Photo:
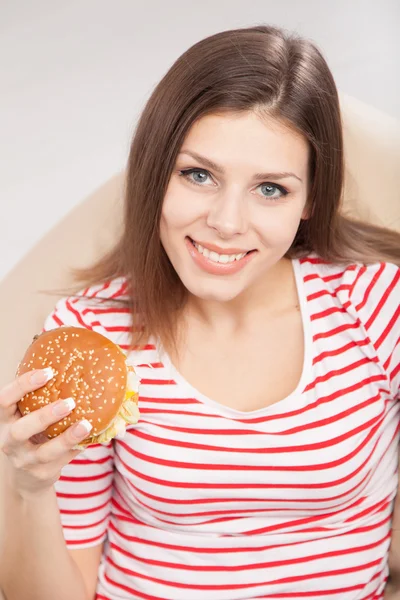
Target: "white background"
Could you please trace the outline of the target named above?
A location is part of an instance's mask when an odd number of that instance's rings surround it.
[[[179,0],[0,0],[0,197],[1,201],[0,240],[0,280],[42,235],[87,195],[125,165],[131,133],[138,115],[154,86],[178,56],[196,41],[220,30],[262,23],[278,24],[312,38],[320,47],[328,60],[340,90],[356,97],[400,119],[400,0],[392,0]]]

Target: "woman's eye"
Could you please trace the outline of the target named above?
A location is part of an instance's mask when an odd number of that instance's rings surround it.
[[[192,168],[194,169],[180,170],[179,175],[187,179],[188,181],[197,185],[201,185],[205,182],[211,177],[207,170],[200,169],[196,169]]]
[[[288,194],[288,190],[281,186],[276,184],[268,183],[264,183],[259,186],[261,193],[264,198],[273,199],[280,199]]]

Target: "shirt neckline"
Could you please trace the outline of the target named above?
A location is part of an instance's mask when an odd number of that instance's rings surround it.
[[[188,382],[175,367],[167,353],[159,342],[155,344],[160,361],[164,368],[167,370],[168,378],[173,380],[182,387],[189,396],[208,406],[212,407],[215,411],[224,416],[248,419],[265,415],[267,413],[278,412],[289,407],[293,400],[302,395],[308,381],[310,381],[310,375],[312,367],[312,340],[311,323],[304,286],[304,282],[299,259],[291,259],[293,269],[294,273],[303,327],[303,335],[304,353],[302,371],[296,388],[286,397],[265,407],[251,411],[241,411],[224,405],[203,394]],[[298,401],[296,405],[298,408]]]

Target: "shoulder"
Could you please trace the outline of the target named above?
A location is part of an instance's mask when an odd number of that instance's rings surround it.
[[[73,295],[64,297],[59,300],[45,321],[43,329],[48,330],[64,326],[73,326],[91,329],[103,334],[122,346],[129,344],[129,335],[131,322],[127,291],[127,280],[120,277],[82,290]]]
[[[307,299],[329,298],[336,312],[347,314],[351,321],[364,330],[369,341],[373,346],[376,354],[386,372],[397,373],[400,369],[399,365],[400,355],[400,267],[391,263],[383,262],[366,265],[358,263],[347,265],[330,264],[313,257],[308,257],[300,261]]]
[[[325,289],[327,293],[334,295],[340,299],[344,306],[352,306],[362,318],[371,313],[378,313],[385,305],[386,309],[398,310],[400,301],[400,267],[391,263],[383,262],[366,265],[361,263],[356,263],[345,265],[327,262],[316,257],[311,256],[300,260],[303,278],[307,286],[308,293],[314,289]]]

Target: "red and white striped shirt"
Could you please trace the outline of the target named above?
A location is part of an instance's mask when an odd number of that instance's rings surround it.
[[[400,269],[390,264],[338,266],[311,257],[293,261],[305,332],[305,357],[302,375],[296,390],[280,402],[254,412],[243,412],[223,406],[197,391],[178,373],[154,340],[141,352],[131,352],[130,359],[141,379],[140,396],[141,421],[111,444],[90,447],[65,468],[56,487],[66,542],[70,549],[94,546],[105,540],[96,600],[216,600],[307,599],[381,600],[386,579],[392,505],[397,487],[400,367]],[[47,330],[65,324],[93,328],[128,349],[130,316],[126,309],[94,304],[92,297],[122,298],[127,287],[123,278],[86,290],[81,298],[62,299],[44,325]]]

